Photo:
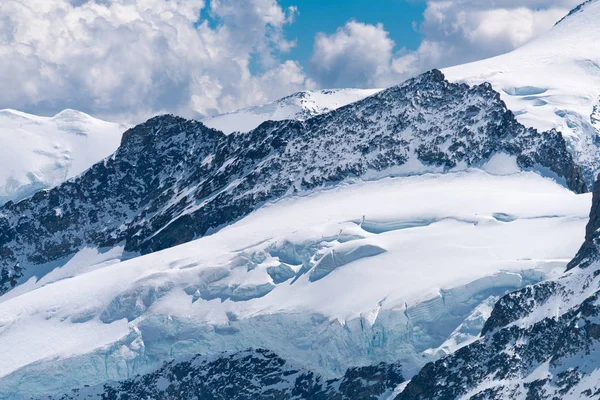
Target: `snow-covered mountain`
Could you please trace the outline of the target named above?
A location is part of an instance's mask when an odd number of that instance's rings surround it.
[[[597,25],[600,20],[600,0],[590,0],[575,9],[548,32],[512,52],[489,59],[446,69],[442,72],[452,81],[462,81],[472,84],[490,82],[517,117],[520,123],[541,130],[556,129],[564,134],[573,150],[575,159],[582,166],[588,184],[594,181],[595,175],[600,169],[600,132],[597,115],[600,108],[600,30]]]
[[[107,157],[92,145],[121,128],[69,110],[49,119],[9,111],[0,112],[13,152],[26,154],[22,166],[39,174],[12,193],[15,200],[26,196],[40,182],[53,187],[0,207],[0,400],[39,399],[324,399],[578,398],[599,396],[600,179],[592,195],[585,193],[599,164],[600,95],[596,23],[600,18],[600,0],[590,0],[575,9],[544,36],[507,55],[447,70],[451,82],[437,69],[383,91],[340,90],[299,93],[269,104],[199,122],[168,115],[156,117],[123,133],[115,153]]]
[[[356,178],[373,179],[391,175],[456,170],[482,165],[493,159],[507,170],[531,169],[551,175],[577,193],[587,191],[580,170],[574,162],[561,135],[554,131],[541,133],[518,124],[499,97],[487,84],[472,87],[462,84],[449,84],[439,71],[432,71],[356,103],[303,122],[293,121],[269,122],[248,133],[229,136],[196,122],[170,116],[157,117],[126,132],[118,151],[77,178],[16,204],[9,203],[0,209],[1,293],[35,276],[41,278],[47,271],[65,262],[85,246],[110,247],[123,243],[127,252],[144,254],[178,245],[202,236],[245,216],[265,202],[294,193],[301,193]]]
[[[449,84],[439,71],[433,71],[355,103],[305,121],[267,122],[251,132],[229,135],[174,116],[157,117],[126,132],[118,151],[80,176],[16,204],[9,203],[0,208],[0,246],[4,294],[0,301],[0,392],[10,399],[37,397],[117,379],[130,388],[134,374],[151,374],[166,361],[184,362],[185,358],[264,347],[307,371],[327,379],[343,376],[349,368],[387,363],[400,365],[404,376],[411,377],[421,366],[475,340],[498,295],[561,273],[581,242],[589,201],[583,179],[560,134],[552,131],[542,133],[521,126],[489,85]]]
[[[220,115],[202,120],[205,125],[228,134],[235,132],[247,132],[253,130],[265,121],[272,121],[293,120],[304,121],[310,118],[339,108],[363,99],[381,91],[383,89],[333,89],[329,90],[323,90],[301,91],[267,104],[243,109],[230,113]]]
[[[110,155],[118,148],[122,134],[128,126],[98,120],[83,113],[67,109],[53,117],[40,117],[12,110],[0,110],[0,206],[10,200],[17,201],[29,196],[42,189],[55,186],[80,174],[97,162]]]

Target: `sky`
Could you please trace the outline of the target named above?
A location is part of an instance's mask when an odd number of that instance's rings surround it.
[[[173,113],[187,117],[200,118],[271,101],[299,90],[344,87],[389,87],[427,70],[469,62],[507,52],[546,32],[559,19],[583,0],[51,0],[0,0],[0,79],[2,83],[0,109],[10,108],[41,115],[53,115],[66,108],[76,109],[112,121],[136,123],[159,113]]]
[[[279,3],[284,7],[298,6],[295,22],[286,28],[286,36],[296,41],[296,45],[290,53],[290,57],[297,60],[306,65],[312,53],[316,33],[320,32],[330,35],[350,20],[354,20],[373,25],[382,23],[389,35],[398,45],[412,50],[416,50],[422,38],[414,24],[422,21],[426,5],[425,1],[393,0],[380,0],[376,3],[372,0],[332,0],[328,1],[310,0],[283,0]],[[372,4],[377,4],[376,8]]]

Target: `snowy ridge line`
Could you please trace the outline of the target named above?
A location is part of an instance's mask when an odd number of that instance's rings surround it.
[[[235,132],[248,132],[256,128],[262,123],[268,121],[296,120],[301,121],[323,114],[358,101],[382,91],[382,89],[333,89],[329,90],[319,90],[298,92],[267,104],[251,107],[201,120],[206,126],[223,131],[226,135]]]
[[[577,6],[573,9],[564,17],[559,20],[555,25],[555,26],[561,23],[568,18],[579,12],[582,12],[586,6],[592,3],[597,0],[587,0]]]
[[[497,93],[487,84],[472,87],[449,83],[439,71],[432,71],[360,101],[306,121],[265,122],[252,132],[227,136],[198,122],[170,116],[156,117],[126,132],[117,152],[82,175],[51,190],[39,192],[29,199],[0,208],[0,251],[5,255],[0,262],[0,292],[5,292],[35,276],[39,279],[44,273],[37,266],[72,256],[85,247],[109,248],[123,242],[126,252],[146,254],[188,242],[240,219],[267,202],[296,193],[308,192],[352,179],[424,173],[455,171],[485,164],[503,155],[501,163],[513,171],[537,170],[553,176],[575,192],[586,192],[580,169],[573,160],[560,133],[553,131],[541,133],[518,124]],[[198,164],[198,160],[213,160]]]

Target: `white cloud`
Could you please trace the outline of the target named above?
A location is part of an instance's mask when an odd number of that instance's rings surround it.
[[[547,29],[580,0],[429,0],[423,21],[418,28],[425,38],[418,50],[411,52],[398,48],[383,26],[350,21],[331,35],[317,34],[310,64],[311,80],[298,62],[286,59],[286,54],[295,44],[285,39],[284,28],[293,21],[298,9],[294,7],[283,9],[277,0],[176,0],[0,0],[0,78],[2,85],[0,108],[14,108],[48,115],[66,108],[76,108],[104,118],[133,122],[161,112],[170,112],[193,117],[229,111],[245,106],[266,102],[304,88],[344,86],[379,87],[392,85],[425,70],[483,58],[511,50]]]
[[[546,31],[573,7],[579,4],[580,0],[435,0],[430,0],[424,15],[424,19],[419,28],[425,39],[415,55],[420,67],[438,66],[443,67],[485,58],[504,53],[514,49]]]
[[[572,8],[583,0],[428,0],[423,22],[416,27],[424,37],[417,51],[395,50],[395,44],[381,25],[370,25],[351,21],[332,35],[318,34],[315,41],[314,54],[311,60],[311,70],[317,83],[326,86],[356,86],[360,87],[387,86],[401,81],[431,68],[441,68],[489,57],[510,51],[546,31]]]
[[[283,10],[276,0],[211,0],[209,20],[199,21],[200,11],[208,6],[201,0],[0,0],[0,78],[3,82],[0,108],[7,107],[42,113],[52,113],[65,108],[75,108],[108,118],[138,121],[153,114],[166,111],[192,116],[222,112],[271,99],[314,84],[304,75],[300,65],[292,61],[280,62],[277,55],[285,53],[294,44],[284,40],[283,29],[294,17],[295,9]],[[250,66],[254,59],[261,72],[252,74]]]
[[[381,76],[388,74],[389,67],[392,57],[392,53],[395,43],[391,40],[381,24],[375,26],[351,21],[330,36],[321,33],[316,36],[313,55],[311,61],[311,70],[321,84],[328,87],[351,86],[360,81],[361,86],[369,87],[379,85]]]

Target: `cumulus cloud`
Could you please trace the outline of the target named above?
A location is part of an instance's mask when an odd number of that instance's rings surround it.
[[[419,28],[425,39],[414,56],[424,66],[434,64],[443,67],[485,58],[504,53],[520,46],[546,31],[572,8],[579,4],[582,0],[459,0],[430,0],[424,15],[424,19]]]
[[[314,48],[314,53],[310,62],[312,71],[322,85],[330,87],[348,86],[358,82],[368,87],[378,84],[381,76],[387,74],[392,56],[392,52],[395,45],[381,24],[372,25],[351,21],[331,35],[321,33],[316,36]]]
[[[293,91],[314,86],[296,61],[277,61],[294,44],[284,39],[283,28],[294,19],[295,9],[283,9],[276,0],[213,0],[208,4],[203,0],[1,0],[0,5],[0,78],[3,82],[0,108],[16,108],[32,112],[51,114],[64,108],[74,108],[112,119],[137,121],[160,112],[168,111],[188,116],[208,115],[266,101]]]
[[[127,122],[138,122],[157,113],[170,112],[190,117],[201,117],[270,101],[298,90],[319,87],[383,87],[392,85],[427,69],[447,66],[490,56],[511,50],[541,33],[581,0],[428,0],[423,22],[416,27],[423,35],[423,42],[415,52],[398,48],[383,26],[350,21],[332,34],[316,34],[314,52],[309,64],[310,77],[297,61],[288,59],[287,53],[296,43],[285,38],[285,27],[292,22],[297,12],[295,6],[285,9],[274,0],[0,0],[0,78],[2,85],[0,108],[13,108],[46,115],[55,113],[65,108],[75,108],[100,117]]]
[[[383,26],[363,24],[352,20],[331,35],[319,34],[316,39],[310,66],[316,81],[324,86],[356,86],[361,87],[388,86],[432,68],[441,68],[489,57],[510,51],[546,31],[572,8],[582,0],[429,0],[421,23],[415,27],[424,37],[417,51],[398,50]]]

